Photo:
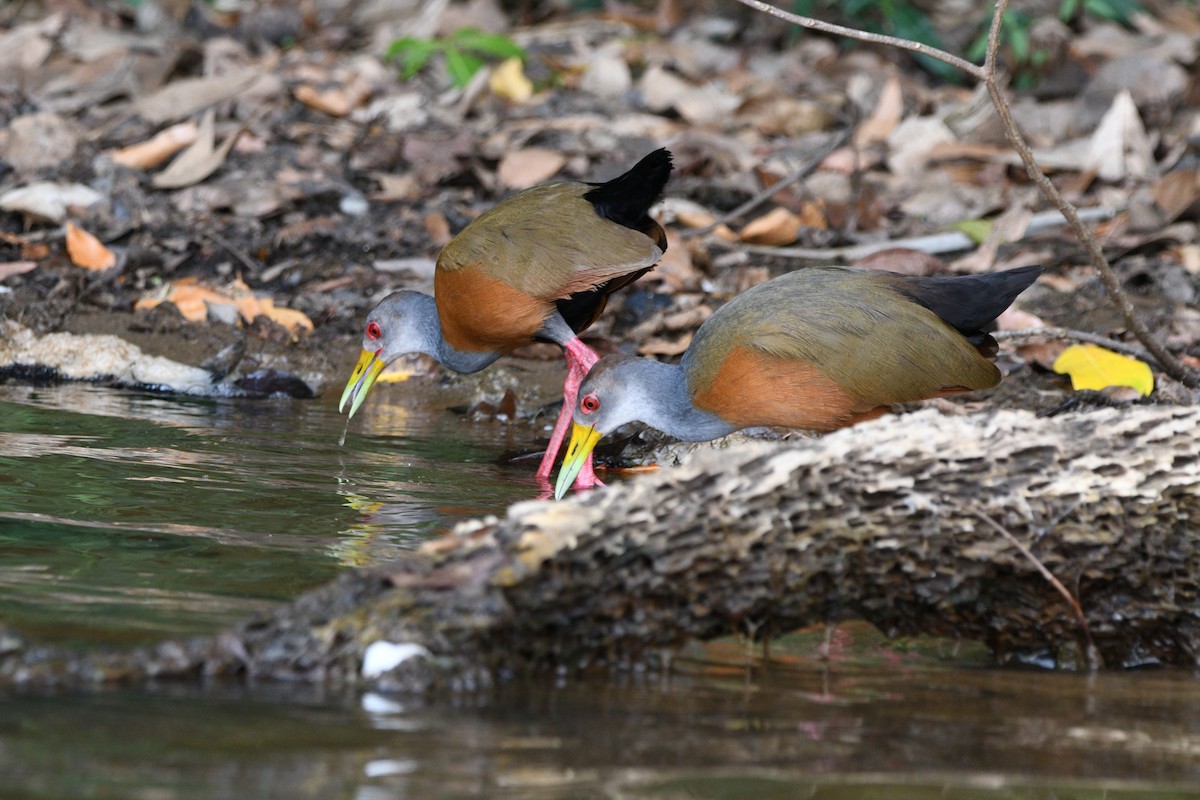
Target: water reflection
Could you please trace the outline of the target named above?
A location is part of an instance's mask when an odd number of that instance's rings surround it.
[[[0,696],[0,795],[39,798],[434,798],[712,798],[720,800],[818,798],[1178,798],[1195,796],[1200,780],[1200,680],[1182,671],[1072,675],[992,669],[980,649],[938,642],[885,643],[862,625],[845,625],[831,637],[828,662],[814,657],[824,643],[823,631],[786,638],[765,661],[759,649],[733,640],[688,649],[667,676],[632,671],[592,679],[539,676],[480,695],[457,696],[429,705],[383,696],[329,696],[307,687],[163,687],[48,696]],[[457,416],[374,400],[339,448],[346,423],[327,402],[175,399],[71,384],[47,389],[0,386],[0,622],[39,642],[126,644],[210,631],[246,618],[333,576],[343,565],[379,563],[396,557],[460,517],[495,512],[536,492],[527,468],[498,468],[499,453],[521,447],[529,428],[469,425]]]
[[[815,798],[989,798],[1195,798],[1200,775],[1197,680],[1182,671],[1069,675],[981,668],[977,650],[952,663],[938,657],[938,643],[890,647],[862,625],[848,625],[843,659],[831,664],[815,658],[823,632],[788,637],[768,660],[738,641],[687,649],[668,676],[629,672],[614,677],[517,680],[486,694],[445,697],[432,704],[381,695],[327,696],[306,687],[166,687],[148,692],[112,691],[56,698],[11,697],[0,720],[0,768],[18,794],[37,787],[36,796],[142,797],[152,790],[173,798],[275,797],[420,798],[478,797],[491,799],[636,798],[739,800]]]
[[[391,561],[463,517],[492,513],[534,492],[521,470],[497,467],[501,447],[450,413],[392,406],[377,397],[340,447],[345,422],[330,402],[169,397],[79,384],[48,387],[0,386],[0,621],[51,641],[130,641],[216,629],[331,578],[339,568]]]

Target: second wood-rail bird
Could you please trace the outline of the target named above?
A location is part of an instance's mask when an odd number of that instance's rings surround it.
[[[478,371],[521,346],[540,339],[563,346],[568,369],[564,385],[564,403],[537,475],[547,481],[570,422],[579,384],[599,357],[576,336],[598,318],[610,294],[638,279],[659,261],[667,245],[664,230],[647,213],[660,197],[673,167],[671,154],[664,148],[648,154],[627,172],[605,183],[559,182],[535,187],[508,197],[470,223],[441,250],[434,272],[434,297],[411,291],[394,292],[368,313],[360,358],[342,394],[339,411],[348,406],[352,418],[386,365],[405,354],[424,353],[460,374]],[[581,486],[595,483],[589,458],[579,469]]]
[[[985,330],[1042,272],[1037,266],[996,273],[965,276],[913,277],[882,271],[835,267],[803,269],[774,278],[735,297],[701,325],[678,365],[625,356],[607,356],[594,366],[580,387],[571,438],[554,494],[561,498],[602,436],[636,420],[684,441],[707,441],[750,426],[775,426],[828,431],[884,414],[890,405],[997,386],[1002,375],[991,361],[998,344]]]

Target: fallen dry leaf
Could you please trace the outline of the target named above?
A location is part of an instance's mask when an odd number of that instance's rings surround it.
[[[410,201],[419,197],[422,191],[422,187],[416,176],[410,173],[397,174],[385,173],[375,173],[370,176],[379,183],[379,190],[369,195],[370,200],[382,202],[403,201]]]
[[[650,275],[654,279],[658,279],[677,292],[698,287],[703,277],[693,262],[691,251],[684,240],[673,230],[667,229],[666,233],[668,245],[664,254]]]
[[[713,84],[694,85],[657,66],[647,70],[639,84],[646,106],[652,110],[662,111],[672,107],[687,121],[697,124],[715,123],[736,111],[741,104],[741,98],[734,93],[725,91]]]
[[[198,138],[198,126],[191,121],[169,126],[150,139],[110,152],[110,156],[115,162],[133,169],[149,169],[165,161],[181,149],[190,145]]]
[[[1118,181],[1127,177],[1145,178],[1154,166],[1153,149],[1136,106],[1129,91],[1124,89],[1115,98],[1089,141],[1086,158],[1087,167],[1095,169],[1100,178],[1109,181]]]
[[[1047,339],[1029,341],[1016,346],[1016,353],[1028,363],[1035,363],[1048,370],[1053,370],[1054,363],[1069,344],[1059,339]],[[1003,312],[996,320],[997,329],[1003,331],[1037,329],[1046,327],[1045,322],[1038,316],[1011,306]]]
[[[187,321],[198,322],[209,320],[212,312],[221,307],[228,307],[231,315],[227,318],[218,313],[215,317],[230,324],[236,323],[239,317],[247,325],[260,316],[265,316],[294,333],[304,330],[313,330],[313,322],[300,311],[276,306],[272,298],[258,296],[238,277],[226,289],[218,290],[203,286],[192,276],[174,282],[153,295],[141,298],[134,305],[135,310],[148,310],[164,302],[172,302]]]
[[[544,182],[555,175],[566,164],[566,158],[562,153],[544,148],[533,147],[509,152],[504,155],[497,168],[497,176],[503,185],[512,189],[524,189]]]
[[[942,261],[935,255],[911,248],[895,247],[875,252],[854,262],[853,266],[866,269],[883,270],[914,276],[926,276],[944,272],[946,268]]]
[[[818,199],[815,201],[805,201],[801,206],[798,217],[803,228],[819,230],[826,230],[828,227],[828,221],[825,214],[825,204],[823,199]]]
[[[309,331],[313,330],[314,326],[311,320],[302,311],[276,306],[271,298],[262,298],[262,314],[294,334],[298,333],[302,330]]]
[[[1021,241],[1025,234],[1033,217],[1032,210],[1020,203],[1015,203],[992,221],[985,239],[976,250],[953,262],[953,268],[960,272],[980,273],[991,270],[995,264],[1000,247],[1006,243]]]
[[[709,226],[716,222],[717,217],[710,212],[702,208],[680,208],[675,210],[675,220],[677,224],[686,228],[701,228]]]
[[[880,164],[882,160],[882,155],[874,150],[861,150],[850,147],[842,147],[832,152],[821,162],[820,170],[845,174],[853,174],[866,171]]]
[[[69,221],[66,226],[66,245],[69,257],[73,264],[82,268],[95,271],[102,271],[110,269],[117,264],[117,255],[102,244],[95,236]]]
[[[1184,169],[1171,172],[1162,177],[1152,189],[1156,205],[1165,213],[1167,222],[1174,220],[1196,203],[1200,196],[1200,175],[1197,171]]]
[[[489,77],[489,87],[493,94],[511,102],[519,104],[527,102],[533,95],[533,84],[524,73],[522,60],[517,57],[512,57],[505,60],[495,67]]]
[[[441,246],[449,242],[452,237],[449,223],[445,215],[438,211],[435,211],[428,214],[423,218],[422,223],[432,242],[437,245]]]
[[[881,92],[875,107],[869,116],[865,118],[854,133],[853,142],[856,147],[864,148],[877,143],[886,141],[901,121],[903,109],[903,96],[900,81],[896,75],[892,75],[888,79]]]
[[[1100,390],[1115,386],[1132,387],[1143,395],[1150,395],[1154,386],[1153,374],[1148,364],[1140,360],[1119,354],[1100,346],[1088,344],[1075,344],[1065,349],[1053,364],[1054,372],[1070,375],[1074,390]]]
[[[779,207],[747,223],[742,229],[739,235],[742,242],[770,246],[783,246],[795,242],[802,226],[802,221],[797,215],[786,209]]]
[[[1178,249],[1178,258],[1185,271],[1192,275],[1200,275],[1200,245],[1192,243],[1182,244]]]
[[[135,102],[135,108],[141,117],[152,124],[159,124],[186,118],[199,111],[236,96],[260,79],[260,71],[256,68],[247,67],[221,76],[178,80],[169,83],[162,89]]]
[[[13,189],[0,196],[0,209],[25,214],[29,216],[62,223],[70,208],[86,209],[105,199],[103,195],[87,186],[78,183],[60,184],[45,182],[39,182]]]
[[[584,60],[584,73],[581,79],[579,88],[583,91],[603,97],[615,97],[628,90],[632,84],[631,72],[624,56],[625,44],[619,41],[613,41],[599,47],[589,53]]]
[[[261,315],[266,314],[267,307],[266,302],[259,299],[252,293],[240,294],[233,298],[234,303],[239,315],[244,322],[249,323]]]
[[[296,88],[293,93],[297,100],[316,110],[334,117],[345,117],[368,100],[372,93],[371,83],[356,75],[350,82],[342,86],[337,86],[322,90],[306,84]]]
[[[1015,307],[1009,307],[995,320],[998,330],[1022,330],[1043,328],[1047,325],[1041,318],[1034,314],[1019,309]]]
[[[195,277],[188,277],[168,284],[155,295],[141,298],[134,303],[134,310],[149,310],[164,302],[169,302],[176,306],[182,316],[188,321],[201,322],[208,319],[208,302],[221,303],[230,303],[229,298],[210,289],[198,285]]]
[[[689,332],[676,339],[669,339],[661,337],[653,337],[640,346],[637,351],[640,355],[653,356],[674,356],[679,355],[686,351],[692,340],[693,334]]]
[[[939,117],[910,117],[899,124],[888,137],[888,149],[887,164],[893,173],[899,176],[916,176],[922,172],[938,146],[957,139],[949,128]]]
[[[0,263],[0,281],[6,280],[7,278],[29,272],[37,267],[37,262],[33,261],[17,261],[13,262],[6,262]]]
[[[58,165],[69,160],[76,152],[80,138],[75,121],[51,112],[37,112],[12,119],[8,124],[7,136],[0,137],[0,157],[20,173],[26,173]]]
[[[194,185],[206,179],[223,164],[240,133],[240,129],[230,134],[219,147],[214,147],[215,139],[215,113],[210,109],[205,115],[199,127],[195,141],[185,150],[164,170],[152,178],[152,184],[157,188],[167,189],[182,188]]]

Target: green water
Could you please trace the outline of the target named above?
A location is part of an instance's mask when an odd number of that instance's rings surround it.
[[[737,640],[688,647],[667,676],[630,672],[584,680],[544,676],[511,682],[489,694],[427,703],[372,695],[326,694],[308,687],[155,687],[75,693],[0,693],[0,798],[180,798],[713,798],[717,800],[816,798],[1200,798],[1200,679],[1181,669],[1076,675],[993,668],[980,648],[943,642],[886,642],[864,625],[844,625],[833,635],[830,659],[820,658],[824,631],[795,635],[773,644],[770,658]],[[468,422],[450,413],[405,407],[400,389],[380,390],[338,446],[345,424],[328,402],[197,400],[74,385],[45,388],[0,385],[0,623],[34,641],[81,647],[142,643],[217,630],[289,599],[348,567],[394,560],[459,519],[489,513],[536,494],[531,465],[508,466],[506,455],[532,448],[530,427]]]
[[[86,385],[44,388],[0,387],[0,619],[39,640],[68,644],[137,643],[169,636],[213,631],[330,579],[340,568],[392,560],[455,520],[489,512],[536,492],[522,469],[496,467],[504,448],[479,444],[477,426],[446,413],[417,413],[381,404],[357,417],[344,446],[337,444],[346,423],[328,403],[165,398]]]

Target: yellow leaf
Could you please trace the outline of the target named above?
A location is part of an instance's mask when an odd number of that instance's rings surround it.
[[[521,58],[513,57],[505,60],[492,71],[489,81],[490,90],[498,96],[514,103],[523,103],[529,100],[533,93],[533,84],[524,74]]]
[[[1133,388],[1143,395],[1149,395],[1153,390],[1153,377],[1150,367],[1142,361],[1119,354],[1099,346],[1087,344],[1077,344],[1069,347],[1054,361],[1053,368],[1058,374],[1070,374],[1073,390],[1099,390],[1112,386],[1125,386]]]

